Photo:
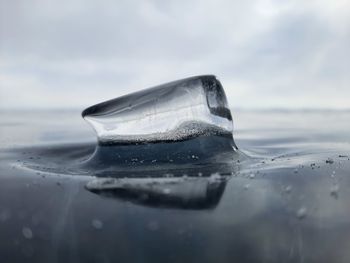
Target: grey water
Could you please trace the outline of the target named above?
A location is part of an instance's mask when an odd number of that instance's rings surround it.
[[[350,199],[350,154],[350,111],[247,111],[234,109],[235,128],[234,138],[239,150],[233,152],[227,151],[207,156],[202,152],[189,152],[186,156],[191,162],[171,156],[148,154],[151,146],[137,147],[146,154],[135,157],[129,144],[118,165],[98,166],[99,160],[94,158],[96,139],[93,131],[85,125],[78,111],[0,111],[0,255],[4,262],[259,262],[349,262],[350,220],[350,209],[348,204]],[[160,160],[173,160],[173,164]]]

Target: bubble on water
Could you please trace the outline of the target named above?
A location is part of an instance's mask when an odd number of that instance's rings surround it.
[[[336,173],[334,169],[331,175],[332,178],[334,178]]]
[[[329,157],[326,161],[327,164],[333,164],[334,162],[334,160],[330,158]]]
[[[297,216],[299,219],[303,219],[305,218],[307,214],[307,210],[306,207],[301,207],[297,212]]]
[[[339,193],[339,186],[340,185],[336,184],[332,186],[330,190],[330,194],[333,198],[338,199]]]
[[[159,229],[159,225],[157,221],[150,221],[147,226],[147,228],[151,231],[157,231]]]
[[[91,224],[95,229],[99,229],[98,230],[103,228],[103,222],[97,219],[93,219],[91,223]]]
[[[23,227],[22,229],[22,233],[25,238],[28,239],[32,239],[33,235],[33,234],[32,230],[28,227]]]
[[[244,189],[247,190],[249,189],[250,185],[251,184],[246,184],[245,186],[244,184]]]
[[[289,185],[285,187],[285,191],[286,193],[290,193],[292,189],[293,188]]]
[[[254,179],[255,178],[255,174],[253,173],[249,175],[249,177],[250,179]]]
[[[0,221],[4,222],[11,218],[11,212],[7,210],[3,210],[2,212],[1,210],[0,217]]]

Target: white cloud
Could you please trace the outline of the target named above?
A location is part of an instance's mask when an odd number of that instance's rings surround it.
[[[102,1],[12,1],[0,0],[0,17],[1,21],[0,38],[0,108],[30,107],[81,107],[133,91],[179,78],[208,73],[217,75],[224,85],[231,105],[235,107],[256,108],[282,107],[289,108],[350,108],[350,75],[347,71],[350,67],[350,5],[348,1],[300,1],[285,1],[267,0],[241,1]]]

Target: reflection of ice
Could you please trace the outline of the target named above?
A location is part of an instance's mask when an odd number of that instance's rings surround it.
[[[87,183],[86,188],[90,191],[111,197],[121,198],[140,203],[153,206],[186,208],[195,209],[201,209],[213,207],[217,204],[224,190],[226,182],[226,177],[215,174],[209,177],[199,177],[195,178],[191,177],[171,178],[129,178],[125,179],[107,178],[96,179]]]

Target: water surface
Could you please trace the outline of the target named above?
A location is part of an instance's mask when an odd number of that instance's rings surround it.
[[[179,173],[174,175],[193,187],[190,174],[201,174],[203,180],[217,180],[217,171],[220,176],[220,186],[215,199],[199,199],[201,205],[181,206],[163,202],[145,202],[131,195],[101,194],[86,190],[86,184],[101,176],[101,169],[81,167],[93,154],[96,143],[94,133],[82,120],[78,111],[60,111],[50,112],[34,111],[0,112],[0,256],[11,262],[242,262],[349,262],[350,226],[350,179],[350,138],[349,129],[350,112],[328,111],[266,111],[261,112],[232,110],[235,123],[234,138],[240,152],[212,159],[207,168],[197,166],[180,168],[175,164],[171,168]],[[124,178],[132,173],[136,179],[142,175],[151,179],[165,174],[164,169],[154,172],[150,167],[156,167],[153,162],[147,167],[139,164],[140,160],[136,160],[117,172]]]

